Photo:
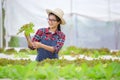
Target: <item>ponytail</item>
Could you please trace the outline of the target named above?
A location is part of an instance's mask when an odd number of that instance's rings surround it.
[[[60,23],[57,28],[59,32],[60,30],[61,32],[61,28]]]

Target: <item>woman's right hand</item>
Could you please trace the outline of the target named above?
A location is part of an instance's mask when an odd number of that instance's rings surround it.
[[[32,47],[33,46],[33,42],[32,42],[29,34],[28,36],[25,32],[24,34],[25,36],[29,47]]]
[[[30,37],[30,35],[28,35],[24,32],[25,37]]]

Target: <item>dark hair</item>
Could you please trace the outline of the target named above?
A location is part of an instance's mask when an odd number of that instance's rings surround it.
[[[57,28],[59,32],[60,30],[61,32],[61,28],[60,23]]]
[[[54,15],[56,18],[57,22],[59,22],[60,21],[61,23],[61,19],[56,15],[53,13],[49,13],[49,17],[50,15]],[[60,23],[57,28],[59,32],[60,30],[61,32],[61,28]]]

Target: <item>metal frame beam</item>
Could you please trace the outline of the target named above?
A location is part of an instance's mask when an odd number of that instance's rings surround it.
[[[4,47],[3,46],[3,26],[2,21],[3,23],[2,18],[2,7],[3,9],[2,2],[4,0],[0,0],[0,48]]]

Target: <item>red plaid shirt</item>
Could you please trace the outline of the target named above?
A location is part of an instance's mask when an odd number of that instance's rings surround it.
[[[42,28],[38,30],[32,40],[32,41],[36,41],[40,42],[43,36],[44,38],[45,36],[45,40],[51,40],[56,41],[57,44],[54,46],[53,46],[55,50],[55,54],[56,52],[57,54],[62,47],[64,43],[65,39],[65,34],[63,32],[56,30],[55,33],[50,32],[49,29],[50,28]],[[57,38],[57,42],[56,40]],[[44,34],[46,35],[43,35]]]

